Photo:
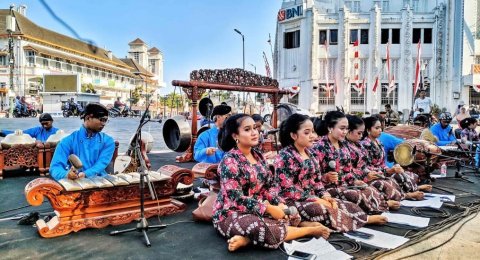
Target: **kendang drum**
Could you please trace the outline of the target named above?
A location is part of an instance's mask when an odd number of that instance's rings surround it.
[[[394,151],[394,157],[396,162],[405,168],[409,171],[413,172],[419,175],[423,175],[431,173],[434,169],[438,168],[438,154],[442,153],[440,148],[436,145],[428,141],[419,139],[409,139],[402,143],[397,146]]]
[[[397,126],[393,126],[385,128],[384,132],[388,133],[397,137],[404,139],[413,139],[420,138],[420,136],[425,128],[423,127],[418,126],[414,125],[395,125]]]

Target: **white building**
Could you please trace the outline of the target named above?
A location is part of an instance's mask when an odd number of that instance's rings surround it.
[[[27,7],[21,6],[17,10],[0,9],[0,103],[2,111],[8,104],[8,96],[23,96],[42,103],[44,112],[61,114],[60,104],[73,96],[83,105],[89,102],[98,101],[106,105],[113,104],[117,97],[121,97],[124,102],[130,98],[132,90],[138,85],[148,85],[148,93],[154,93],[163,83],[163,56],[157,48],[152,48],[141,65],[131,62],[127,63],[118,58],[110,51],[76,39],[55,32],[39,26],[27,18],[25,12]],[[45,93],[43,86],[43,75],[78,75],[80,87],[74,91],[65,92]],[[93,88],[97,94],[86,93],[88,88]],[[140,100],[139,104],[144,104],[144,100]],[[144,92],[141,99],[146,97]],[[39,96],[43,97],[39,101]]]
[[[294,1],[284,1],[278,14],[277,34],[275,46],[274,74],[281,86],[289,87],[297,85],[301,87],[298,97],[298,105],[313,112],[332,110],[337,106],[343,106],[346,111],[367,111],[376,112],[384,109],[383,104],[390,103],[396,109],[401,111],[411,109],[413,101],[413,86],[417,56],[417,42],[421,41],[421,50],[422,78],[428,94],[434,103],[451,111],[456,107],[462,97],[468,97],[468,88],[461,88],[462,29],[463,1],[435,0],[394,0],[372,1],[368,0],[356,1],[332,0],[298,0]],[[396,87],[387,97],[388,77],[386,71],[387,42],[390,42],[390,78],[394,78]],[[358,69],[354,69],[354,43],[357,39],[359,43]],[[354,88],[354,84],[364,82],[366,86],[366,96],[360,95]],[[379,87],[374,95],[372,88],[378,75]],[[330,91],[325,88],[327,81],[330,86]],[[355,74],[359,75],[358,83],[355,79]],[[337,94],[333,91],[336,84]]]
[[[471,104],[480,105],[480,0],[472,0],[465,3],[464,10],[464,25],[463,30],[464,34],[463,41],[463,61],[462,72],[464,89],[469,91],[463,93],[462,98],[467,101],[469,101],[464,103]]]

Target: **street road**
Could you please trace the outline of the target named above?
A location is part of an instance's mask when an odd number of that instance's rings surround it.
[[[123,152],[127,150],[129,141],[135,132],[139,124],[140,118],[110,118],[103,131],[111,136],[120,143],[119,151]],[[14,130],[19,129],[23,130],[35,126],[39,126],[38,118],[0,118],[0,129]],[[143,130],[152,134],[154,138],[154,142],[153,151],[164,150],[168,150],[163,139],[162,129],[163,124],[151,122],[144,126]],[[56,117],[55,116],[53,126],[63,130],[67,133],[70,133],[79,129],[83,121],[77,117],[63,118]]]

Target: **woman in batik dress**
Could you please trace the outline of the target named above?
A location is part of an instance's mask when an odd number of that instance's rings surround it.
[[[417,185],[419,178],[417,174],[410,172],[404,170],[401,166],[397,164],[390,168],[385,165],[384,151],[383,146],[378,139],[382,131],[380,122],[377,116],[363,118],[365,125],[364,139],[360,142],[367,153],[367,167],[369,170],[376,171],[383,176],[390,176],[395,179],[405,194],[404,198],[411,199],[422,200],[424,196],[423,192],[420,191],[431,191],[432,185]]]
[[[378,190],[385,198],[390,209],[398,209],[400,205],[399,201],[405,196],[398,184],[394,179],[382,176],[381,173],[367,169],[367,154],[364,148],[360,142],[363,137],[365,125],[362,119],[357,116],[347,115],[349,132],[346,134],[347,145],[350,151],[354,177],[354,185],[359,186],[368,184],[370,186]]]
[[[325,115],[321,126],[318,133],[321,139],[313,144],[312,150],[319,162],[322,175],[321,180],[326,187],[329,194],[333,197],[352,202],[360,206],[369,215],[369,222],[380,224],[384,224],[388,220],[383,216],[377,214],[388,210],[388,204],[382,195],[376,189],[361,187],[352,187],[354,179],[353,169],[350,157],[350,152],[345,141],[345,137],[348,132],[348,121],[345,115],[339,111],[331,111]]]
[[[284,148],[280,151],[275,160],[275,183],[278,187],[278,194],[282,202],[284,202],[289,206],[294,206],[298,209],[303,221],[299,225],[324,225],[336,231],[345,232],[362,227],[367,222],[367,216],[359,206],[353,203],[332,198],[326,191],[321,180],[319,164],[315,159],[308,148],[311,148],[316,137],[312,122],[306,115],[294,114],[282,122],[280,129],[280,142]]]
[[[283,209],[287,208],[284,204],[274,205],[278,200],[273,185],[273,176],[260,152],[253,149],[258,144],[259,134],[251,117],[245,114],[237,114],[227,119],[219,135],[219,145],[222,150],[227,151],[219,165],[218,169],[221,187],[213,211],[213,224],[220,234],[228,239],[228,250],[233,251],[249,244],[270,248],[277,248],[282,242],[307,236],[328,236],[328,229],[322,226],[298,227],[290,226]]]

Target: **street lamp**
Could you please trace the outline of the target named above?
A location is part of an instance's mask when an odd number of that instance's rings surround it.
[[[235,32],[242,36],[242,46],[243,62],[243,68],[245,71],[245,50],[244,46],[245,48],[244,41],[244,36],[238,29],[234,29]]]
[[[250,63],[248,64],[250,65],[255,68],[254,69],[255,75],[256,73],[256,66],[254,64]]]
[[[242,46],[243,62],[243,70],[245,70],[245,49],[244,40],[244,36],[238,29],[234,29],[235,32],[242,36]],[[243,92],[243,97],[244,105],[245,107],[245,92]]]

